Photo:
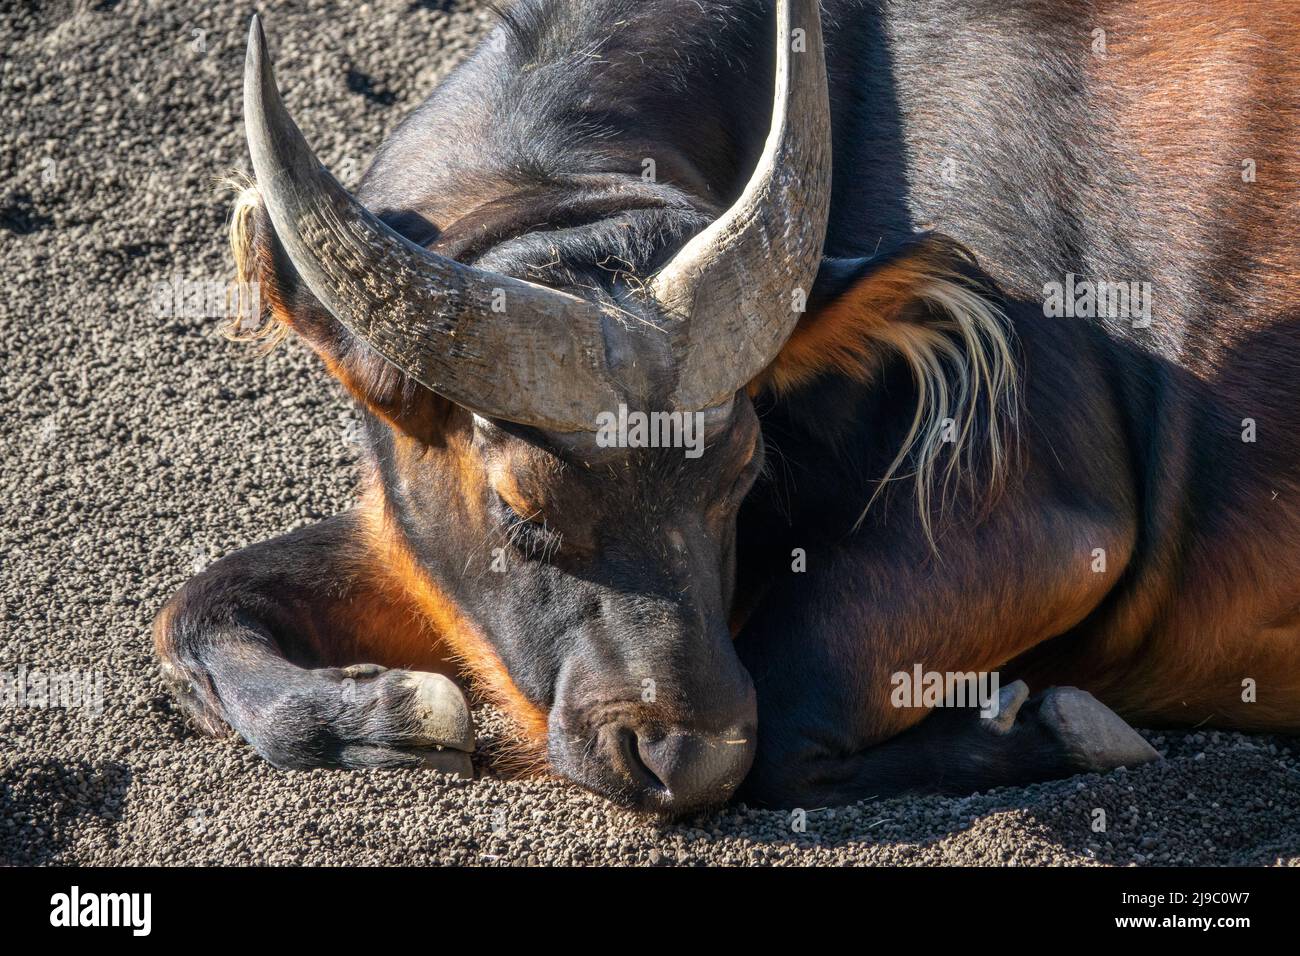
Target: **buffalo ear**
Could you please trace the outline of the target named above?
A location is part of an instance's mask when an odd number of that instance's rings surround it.
[[[885,261],[885,257],[872,256],[852,258],[824,257],[822,261],[811,292],[808,299],[807,312],[814,315],[849,292],[853,286]]]
[[[995,287],[963,246],[944,236],[929,233],[880,255],[862,259],[824,259],[803,317],[757,387],[778,394],[792,392],[825,375],[868,382],[888,360],[901,362],[910,372],[915,388],[911,425],[879,483],[877,494],[905,468],[912,476],[919,521],[933,547],[932,505],[946,506],[952,479],[964,482],[980,472],[986,485],[973,499],[982,505],[990,501],[1009,473],[1019,420],[1019,362],[1013,329]]]
[[[246,309],[233,317],[224,332],[228,338],[241,341],[262,340],[273,346],[292,329],[320,356],[330,374],[341,382],[348,392],[381,419],[429,445],[436,441],[439,429],[454,406],[399,371],[335,321],[304,283],[277,238],[255,185],[242,188],[231,214],[230,243],[239,283],[257,290],[255,295],[241,297],[241,302],[255,302],[261,314],[253,315]],[[406,223],[416,232],[429,227],[426,221],[418,216]]]
[[[296,331],[314,347],[324,346],[323,335],[328,318],[296,272],[277,240],[256,186],[249,184],[239,193],[231,213],[229,240],[238,280],[242,283],[254,285],[258,294],[248,298],[259,307],[260,314],[253,315],[246,310],[230,317],[231,323],[224,331],[227,337],[237,341],[268,340],[273,346],[291,330]]]
[[[919,235],[876,255],[858,258],[824,257],[799,324],[769,367],[749,386],[752,394],[766,389],[780,393],[795,390],[826,374],[838,374],[861,380],[868,379],[890,351],[914,357],[942,329],[996,326],[996,307],[989,295],[991,290],[970,253],[957,242],[938,233]]]

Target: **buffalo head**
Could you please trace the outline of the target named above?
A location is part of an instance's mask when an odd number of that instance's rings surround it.
[[[821,261],[830,192],[830,118],[817,0],[779,0],[770,129],[749,181],[731,207],[703,215],[706,204],[649,197],[635,174],[611,169],[596,176],[606,208],[579,221],[542,222],[506,197],[474,235],[492,238],[454,248],[457,214],[425,214],[435,227],[425,240],[354,199],[318,161],[280,101],[260,24],[251,26],[243,107],[278,303],[370,408],[370,445],[387,545],[411,587],[448,606],[456,652],[530,711],[552,769],[629,805],[677,812],[724,800],[746,775],[755,747],[754,689],[733,648],[728,623],[733,597],[737,511],[763,463],[763,437],[746,387],[770,364],[795,327]],[[599,282],[581,283],[582,262],[547,283],[545,243],[586,250],[591,268],[603,265],[602,230],[618,217],[620,204],[691,229],[665,227],[648,238],[641,260]],[[467,197],[441,196],[429,206],[448,210],[473,206]],[[556,233],[586,230],[585,245]]]

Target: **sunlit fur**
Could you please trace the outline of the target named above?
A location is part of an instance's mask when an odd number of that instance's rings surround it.
[[[392,585],[395,600],[412,601],[422,620],[432,626],[442,656],[458,665],[463,675],[470,677],[475,694],[509,716],[515,733],[511,739],[500,742],[493,760],[501,772],[510,775],[530,773],[544,768],[547,714],[528,701],[514,685],[503,662],[487,639],[419,564],[387,506],[381,485],[372,476],[358,509],[365,534],[364,553],[371,565],[367,573]]]
[[[779,392],[794,390],[818,375],[836,372],[866,381],[889,353],[903,358],[911,372],[918,396],[909,431],[854,528],[860,525],[870,507],[890,481],[912,478],[919,518],[932,545],[934,540],[933,516],[944,512],[956,483],[975,472],[976,459],[986,452],[984,502],[994,497],[1004,481],[1018,423],[1017,378],[1012,334],[1005,315],[987,292],[961,270],[969,257],[959,246],[941,236],[931,236],[904,255],[867,272],[845,295],[807,318],[766,374],[765,383]]]
[[[228,324],[221,329],[223,337],[233,341],[262,342],[268,351],[285,338],[289,328],[282,311],[275,308],[275,290],[268,282],[275,272],[258,262],[258,245],[255,240],[254,218],[262,202],[257,187],[244,173],[234,173],[223,179],[219,186],[236,194],[230,215],[228,239],[236,270],[235,281],[247,285],[258,282],[263,296],[259,315],[249,315],[241,309],[247,308],[245,297],[239,297],[240,309],[228,317]]]

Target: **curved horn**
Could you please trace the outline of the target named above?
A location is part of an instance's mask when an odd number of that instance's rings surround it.
[[[808,294],[820,264],[829,211],[831,180],[831,137],[829,104],[818,0],[777,0],[776,80],[770,130],[760,160],[743,193],[727,212],[688,242],[650,282],[650,292],[663,307],[686,321],[674,407],[698,409],[724,400],[762,371],[775,357],[801,318],[795,290]]]
[[[599,411],[617,407],[621,391],[612,384],[604,358],[603,311],[593,302],[515,278],[472,268],[428,251],[402,237],[353,199],[319,162],[283,106],[272,72],[260,19],[252,17],[244,80],[244,114],[253,166],[275,233],[306,285],[335,318],[397,368],[444,397],[486,415],[560,431],[593,430]]]

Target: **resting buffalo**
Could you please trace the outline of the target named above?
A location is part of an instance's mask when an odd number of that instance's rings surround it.
[[[261,26],[252,22],[243,106],[255,180],[236,203],[231,234],[240,273],[269,299],[270,326],[303,338],[365,413],[364,490],[352,511],[228,556],[186,584],[156,618],[155,640],[165,677],[206,732],[236,731],[277,767],[434,767],[468,773],[475,736],[457,678],[511,715],[524,756],[627,806],[678,814],[739,796],[760,805],[820,805],[891,793],[983,789],[1138,763],[1158,756],[1127,723],[1300,731],[1300,330],[1296,326],[1300,24],[1289,4],[1008,0],[778,0],[520,0],[479,47],[386,139],[353,198],[317,161],[278,95]]]

